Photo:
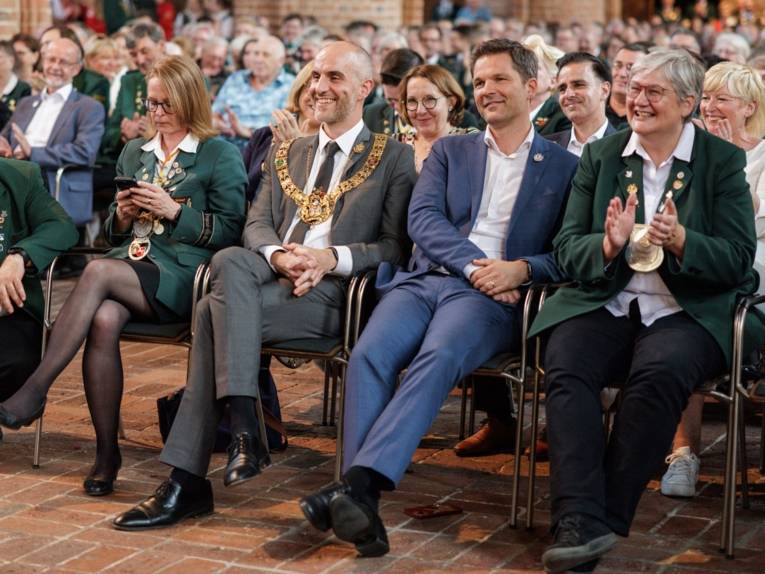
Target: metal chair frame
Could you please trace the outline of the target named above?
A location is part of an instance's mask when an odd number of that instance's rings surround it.
[[[198,266],[195,274],[192,301],[191,319],[187,330],[183,331],[179,336],[167,337],[152,335],[143,336],[137,333],[122,334],[120,339],[128,341],[175,345],[186,347],[188,353],[191,349],[195,328],[194,322],[197,301],[207,289],[209,281],[208,263],[203,263]],[[45,300],[43,323],[43,332],[41,348],[41,358],[45,354],[48,337],[55,321],[52,316],[53,275],[58,261],[57,256],[51,263],[46,273]],[[40,465],[40,456],[43,422],[43,415],[36,420],[32,468],[38,469]],[[97,255],[105,253],[109,250],[93,248],[74,248],[65,254],[78,255]],[[125,438],[121,417],[119,423],[119,438]],[[144,323],[132,322],[127,325],[140,326]],[[187,358],[187,378],[188,376],[189,362]]]
[[[737,456],[741,456],[742,507],[749,508],[746,452],[744,444],[745,432],[741,410],[741,401],[749,396],[748,390],[742,383],[743,354],[746,317],[753,306],[765,302],[765,295],[755,295],[744,298],[738,303],[733,320],[733,339],[731,364],[729,373],[706,383],[697,392],[714,398],[728,406],[728,413],[726,427],[726,460],[723,484],[724,492],[720,549],[730,559],[734,558],[735,546],[735,524]],[[545,374],[541,362],[541,337],[535,337],[535,344],[532,396],[532,417],[529,455],[529,475],[527,499],[526,527],[530,529],[533,525],[535,480],[536,476],[536,455],[534,446],[537,438],[539,421],[540,381]],[[558,287],[551,285],[544,288],[540,294],[537,312],[543,305],[550,289]],[[765,428],[763,434],[765,439]]]

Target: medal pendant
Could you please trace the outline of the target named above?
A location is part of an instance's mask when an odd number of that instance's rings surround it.
[[[161,235],[163,234],[165,229],[164,226],[159,219],[158,219],[154,221],[153,229],[153,233],[157,235]]]
[[[128,250],[128,254],[131,260],[135,260],[136,261],[141,260],[146,257],[150,250],[151,244],[149,239],[144,239],[134,238],[130,244]]]
[[[139,217],[133,221],[133,233],[135,237],[140,239],[148,237],[151,233],[153,228],[153,221],[151,217]]]

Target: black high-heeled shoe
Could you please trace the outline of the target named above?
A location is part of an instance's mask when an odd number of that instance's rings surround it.
[[[83,487],[85,494],[96,497],[111,494],[114,490],[114,483],[121,467],[121,460],[117,467],[111,474],[105,475],[97,475],[93,469],[83,482]]]
[[[4,405],[0,403],[0,425],[4,426],[13,430],[17,430],[21,428],[29,425],[42,416],[46,405],[46,398],[43,398],[41,403],[30,416],[24,418],[18,417],[13,413],[6,409]]]

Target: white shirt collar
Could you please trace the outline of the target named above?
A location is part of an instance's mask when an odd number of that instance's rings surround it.
[[[11,73],[9,79],[2,92],[2,95],[8,95],[15,88],[18,83],[18,78],[15,73]]]
[[[178,145],[177,149],[187,153],[196,153],[200,140],[190,132],[188,132]],[[142,151],[153,151],[160,159],[164,160],[164,153],[161,146],[160,134],[156,133],[154,137],[141,146]]]
[[[346,156],[350,156],[352,149],[357,138],[364,126],[363,119],[358,121],[358,123],[334,140],[339,145],[340,149]],[[325,147],[331,140],[324,130],[323,124],[319,132],[319,141],[318,150],[319,152],[323,151]]]
[[[530,149],[532,143],[535,135],[535,131],[529,123],[529,128],[525,138],[516,151],[511,154],[507,155],[502,152],[497,144],[489,125],[484,132],[484,143],[492,150],[507,158],[514,158],[520,152]]]
[[[663,165],[672,160],[673,157],[683,161],[690,162],[695,136],[695,129],[691,121],[685,123],[681,135],[675,148]],[[639,141],[639,137],[634,131],[622,153],[623,157],[629,156],[636,153],[644,159],[650,161],[650,157]]]
[[[73,90],[73,86],[72,83],[68,83],[57,90],[53,94],[49,94],[47,88],[43,89],[40,93],[41,101],[45,101],[49,98],[59,98],[65,102],[69,97]]]
[[[545,99],[539,106],[530,111],[529,117],[530,121],[533,121],[535,117],[542,107],[546,101]]]
[[[586,143],[590,143],[598,140],[602,138],[608,126],[608,119],[605,119],[603,123],[600,128],[589,137],[587,139],[585,142],[581,142],[577,139],[574,127],[572,124],[571,133],[571,142],[580,147],[583,147]]]

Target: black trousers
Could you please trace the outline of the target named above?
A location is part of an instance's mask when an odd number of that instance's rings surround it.
[[[712,336],[684,312],[657,320],[649,327],[644,326],[638,317],[615,317],[602,308],[559,324],[551,333],[546,352],[546,408],[551,468],[551,506],[553,527],[566,514],[574,512],[585,513],[603,521],[617,534],[627,536],[640,498],[648,482],[666,455],[682,413],[693,390],[705,380],[721,373],[725,366],[724,355]],[[600,392],[607,384],[624,380],[623,396],[607,445],[603,431]]]
[[[15,393],[23,384],[40,363],[42,328],[39,322],[26,312],[17,309],[13,314],[0,317],[0,401],[4,401]]]

